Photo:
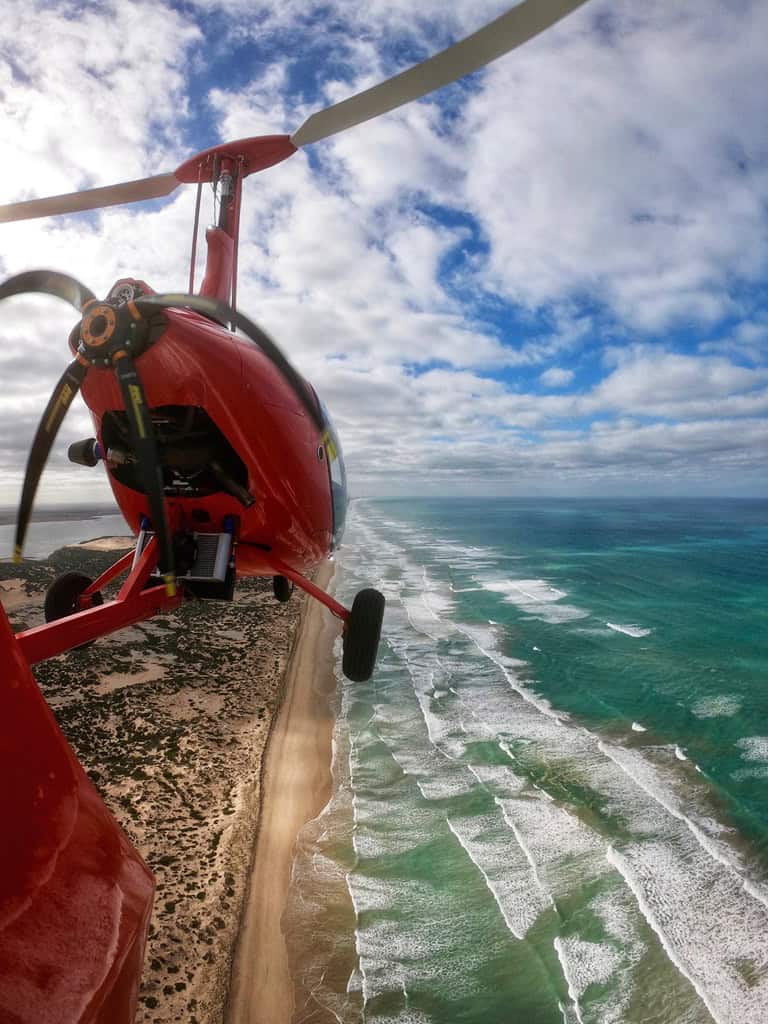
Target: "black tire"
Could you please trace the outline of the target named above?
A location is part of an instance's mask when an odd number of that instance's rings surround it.
[[[364,682],[370,679],[375,666],[380,637],[385,605],[385,598],[379,591],[370,588],[361,591],[355,596],[350,615],[345,626],[342,640],[343,648],[342,669],[345,676],[353,682]]]
[[[273,593],[278,602],[285,603],[290,599],[294,589],[294,585],[285,577],[281,575],[273,576]]]
[[[90,577],[78,572],[67,572],[56,578],[46,592],[44,604],[44,614],[46,622],[56,621],[78,611],[77,601],[80,596],[93,581]],[[91,596],[92,605],[101,605],[103,601],[102,593],[98,592]],[[81,649],[91,645],[94,641],[89,641],[74,649]]]

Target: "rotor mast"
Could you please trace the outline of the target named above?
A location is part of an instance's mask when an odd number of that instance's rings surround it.
[[[212,183],[219,200],[218,222],[206,229],[207,256],[205,272],[199,295],[236,307],[237,273],[237,254],[243,179],[249,175],[265,169],[286,159],[298,150],[288,135],[270,135],[237,140],[219,145],[196,154],[173,172],[178,182],[198,184],[198,200],[196,207],[190,270],[190,292],[193,292],[196,242],[199,216],[199,194],[203,184]]]

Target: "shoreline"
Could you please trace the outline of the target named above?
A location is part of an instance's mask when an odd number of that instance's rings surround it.
[[[289,888],[296,840],[303,826],[324,808],[332,791],[331,759],[334,716],[330,701],[335,689],[333,641],[339,630],[335,619],[325,608],[308,598],[303,608],[278,707],[271,726],[262,763],[258,823],[248,881],[232,961],[232,969],[224,1020],[229,1024],[290,1024],[294,1010],[294,985],[281,921]],[[319,570],[316,583],[326,590],[333,578],[334,566],[327,561]]]

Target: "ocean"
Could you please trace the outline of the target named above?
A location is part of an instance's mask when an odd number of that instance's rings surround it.
[[[130,531],[123,517],[109,509],[72,509],[62,508],[47,510],[37,510],[36,517],[29,525],[24,547],[24,558],[44,559],[59,547],[75,544],[101,536],[130,536]],[[11,559],[13,552],[16,527],[16,509],[2,509],[0,511],[0,560]]]
[[[300,835],[286,920],[302,1020],[418,1024],[699,1024],[765,1024],[768,1008],[768,502],[753,500],[356,500],[337,561],[336,595],[348,603],[361,586],[378,586],[387,596],[387,609],[377,671],[365,685],[338,679],[332,799]]]

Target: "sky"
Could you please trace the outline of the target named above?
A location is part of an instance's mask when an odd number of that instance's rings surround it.
[[[325,399],[341,436],[353,495],[768,496],[768,134],[765,130],[768,6],[761,0],[591,0],[557,26],[457,85],[306,149],[244,183],[238,305],[267,330]],[[396,73],[465,36],[508,9],[506,0],[424,0],[416,7],[401,0],[287,0],[47,2],[4,0],[0,31],[0,203],[54,194],[171,171],[192,154],[226,139],[295,131],[309,114]],[[90,213],[0,226],[0,279],[37,266],[64,270],[103,296],[121,275],[145,279],[158,291],[186,290],[195,189],[187,185],[165,200]],[[66,337],[77,316],[57,299],[35,296],[0,303],[0,506],[17,503],[29,445],[47,398],[69,358]],[[80,398],[66,419],[38,492],[41,504],[110,500],[105,474],[67,463],[67,444],[93,432]],[[206,192],[202,219],[213,214]]]

